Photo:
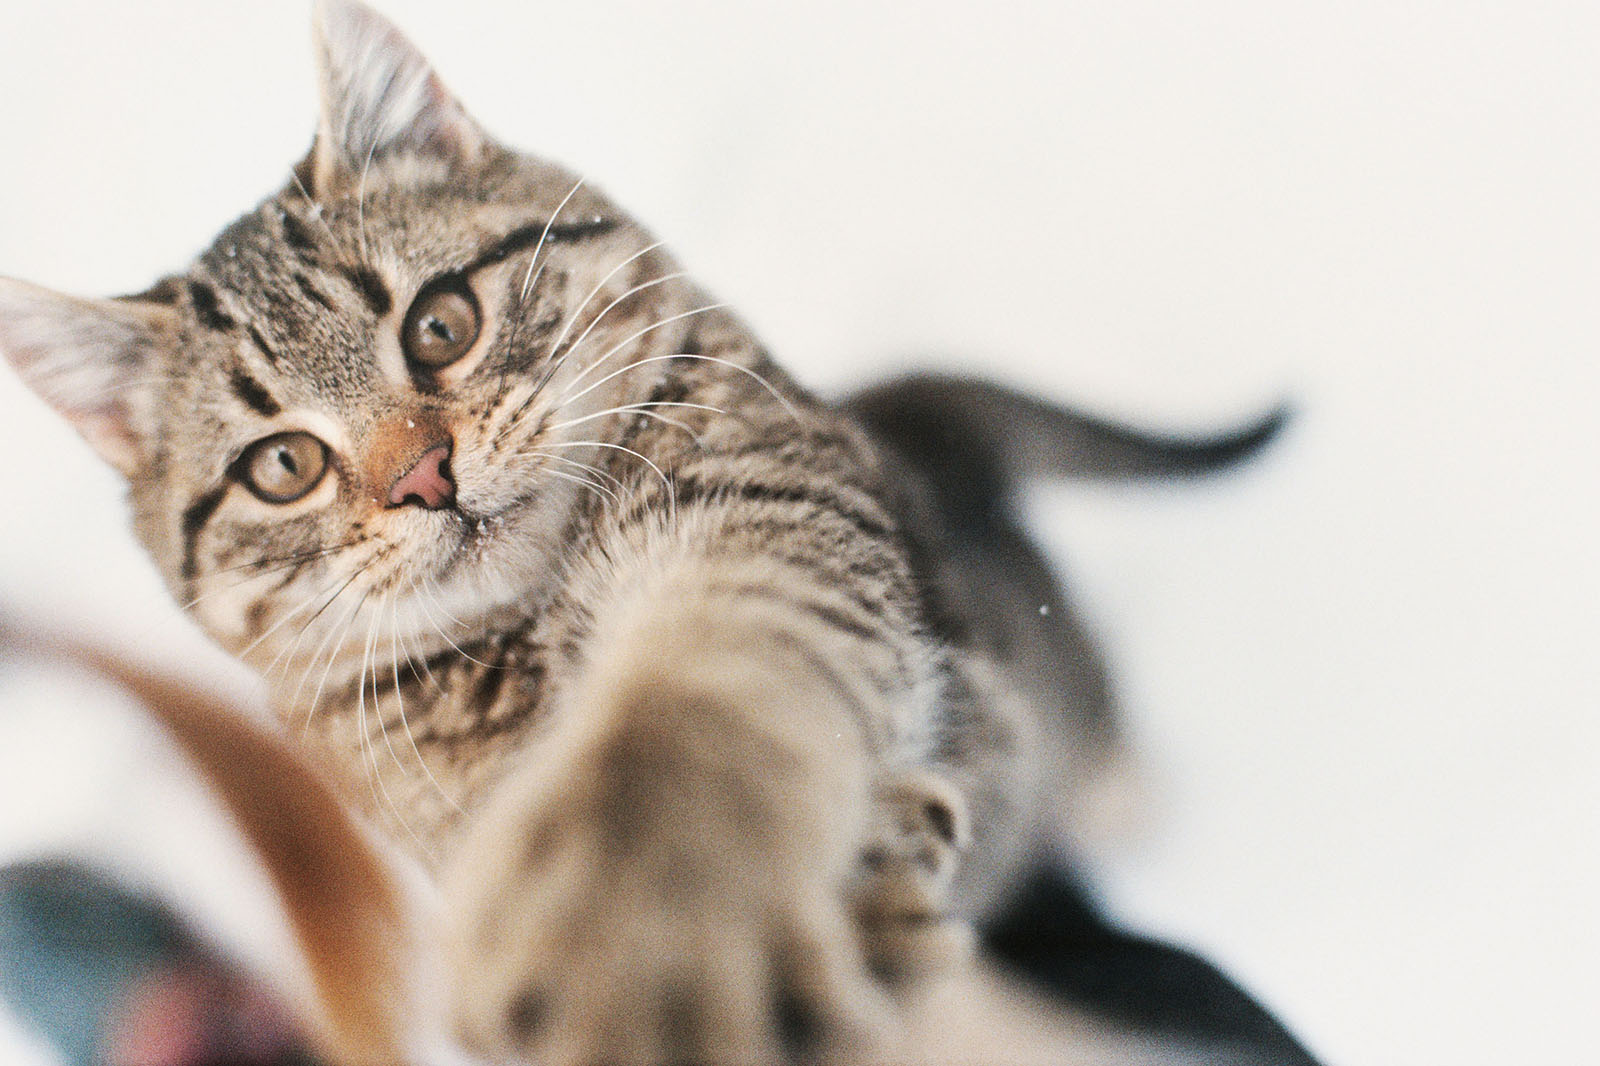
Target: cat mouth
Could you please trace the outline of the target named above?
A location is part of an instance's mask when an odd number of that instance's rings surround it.
[[[480,560],[497,545],[504,543],[506,527],[521,513],[534,502],[537,494],[531,492],[516,497],[492,511],[480,511],[457,501],[451,516],[456,526],[456,543],[447,556],[437,576],[446,578],[463,566]]]

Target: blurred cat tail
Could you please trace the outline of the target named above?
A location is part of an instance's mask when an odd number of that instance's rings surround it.
[[[881,441],[936,476],[931,479],[945,506],[993,504],[1027,481],[1043,479],[1114,480],[1189,477],[1222,471],[1254,457],[1278,436],[1294,415],[1292,404],[1284,401],[1252,423],[1211,436],[1185,436],[1137,430],[982,379],[919,373],[870,387],[850,397],[846,406],[866,422]]]

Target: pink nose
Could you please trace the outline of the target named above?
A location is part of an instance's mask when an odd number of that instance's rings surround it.
[[[442,509],[454,503],[455,489],[449,473],[450,445],[446,444],[433,448],[424,454],[409,471],[394,482],[389,495],[389,506],[400,506],[413,501],[430,510]]]

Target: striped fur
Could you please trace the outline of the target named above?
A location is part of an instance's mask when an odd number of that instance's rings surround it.
[[[907,451],[879,392],[846,410],[821,403],[782,373],[744,326],[701,293],[642,227],[571,173],[490,142],[392,26],[349,0],[327,0],[318,39],[325,104],[316,147],[280,192],[227,228],[189,270],[136,297],[87,303],[0,281],[0,350],[129,477],[136,529],[175,595],[218,641],[264,673],[283,716],[367,784],[353,795],[400,843],[445,872],[456,906],[462,1032],[490,1058],[541,1052],[566,1062],[801,1058],[870,1043],[891,1008],[884,990],[958,945],[943,917],[978,918],[1046,840],[1059,786],[1115,745],[1099,663],[1062,612],[1018,637],[1016,617],[1061,599],[1033,552],[999,509],[967,540],[939,471]],[[459,362],[437,370],[407,364],[399,335],[414,300],[440,278],[459,279],[482,314],[481,332]],[[326,445],[330,470],[303,499],[272,504],[247,489],[240,468],[250,444],[284,432],[310,433]],[[453,506],[391,506],[389,484],[444,434]],[[954,387],[949,410],[984,424],[1021,413],[1035,426],[1082,424],[1029,400]],[[975,580],[1004,559],[1025,574],[985,592]],[[927,388],[904,393],[914,412],[927,407]]]

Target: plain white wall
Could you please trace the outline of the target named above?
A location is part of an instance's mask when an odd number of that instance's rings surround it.
[[[1200,947],[1244,979],[1332,1064],[1576,1062],[1591,1054],[1600,889],[1600,597],[1597,408],[1600,397],[1600,9],[1581,3],[1391,0],[1314,6],[1249,0],[1075,4],[587,0],[578,4],[398,0],[385,4],[488,127],[509,141],[575,165],[632,207],[807,380],[827,390],[927,362],[981,371],[1150,426],[1213,428],[1292,395],[1302,417],[1271,456],[1237,477],[1190,486],[1047,489],[1034,514],[1107,642],[1143,749],[1150,796],[1139,828],[1100,859],[1109,903],[1129,920]],[[132,291],[189,259],[223,223],[279,184],[309,142],[314,101],[302,4],[174,0],[134,5],[59,1],[10,8],[0,52],[0,272],[84,292]],[[7,496],[0,540],[0,599],[203,662],[207,647],[175,618],[126,532],[115,481],[6,374],[0,381]],[[88,776],[81,753],[15,725],[2,742]],[[0,815],[22,836],[33,817],[14,795]]]

